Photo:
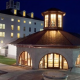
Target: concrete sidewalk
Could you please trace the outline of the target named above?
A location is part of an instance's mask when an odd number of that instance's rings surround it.
[[[0,75],[0,80],[15,80],[15,78],[22,74],[26,72],[35,71],[33,70],[27,70],[17,67],[4,64],[1,64],[0,62],[0,70],[8,72],[7,74]]]

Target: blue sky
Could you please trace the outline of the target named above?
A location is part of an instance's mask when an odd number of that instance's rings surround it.
[[[44,18],[42,17],[41,12],[42,12],[48,9],[53,7],[54,9],[54,7],[59,9],[65,12],[66,12],[66,16],[64,18],[64,26],[63,27],[65,31],[73,32],[78,33],[80,33],[80,0],[13,0],[15,1],[19,1],[21,6],[20,9],[22,10],[26,10],[26,12],[34,12],[34,15],[42,19]],[[10,0],[0,0],[0,10],[6,9],[6,2]]]

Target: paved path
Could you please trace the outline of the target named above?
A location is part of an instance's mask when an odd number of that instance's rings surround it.
[[[0,63],[0,70],[8,72],[7,74],[0,75],[0,80],[43,80],[42,77],[43,79],[42,74],[43,72],[46,71],[57,71],[59,70],[28,70],[21,68],[13,66],[11,66],[3,64]],[[80,80],[80,74],[76,73],[67,72],[63,71],[63,72],[68,74],[69,75],[68,80]]]
[[[27,72],[17,77],[15,80],[44,80],[42,74],[44,71],[45,70],[41,71],[37,71],[31,72]],[[60,71],[67,74],[68,74],[68,79],[66,80],[80,80],[80,74],[79,73],[75,73],[64,71]],[[54,72],[59,70],[50,70],[48,71],[53,71]]]
[[[11,66],[3,64],[0,63],[0,70],[8,72],[7,74],[0,75],[0,80],[15,80],[15,78],[22,74],[26,72],[35,71],[33,70],[26,70],[22,68]]]

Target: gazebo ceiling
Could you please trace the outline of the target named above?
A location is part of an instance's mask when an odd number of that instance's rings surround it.
[[[79,46],[80,44],[80,38],[77,37],[67,32],[60,30],[45,30],[38,32],[30,35],[22,39],[21,42],[19,39],[19,43],[17,39],[17,43],[14,44],[25,44],[30,45],[28,44],[35,45],[50,45],[63,46],[61,45],[68,46]]]

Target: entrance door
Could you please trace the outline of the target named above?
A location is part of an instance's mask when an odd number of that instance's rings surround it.
[[[59,62],[60,59],[59,54],[55,54],[51,53],[52,54],[48,54],[48,68],[53,69],[53,68],[56,69],[60,69]]]
[[[59,63],[60,59],[59,54],[54,54],[54,68],[59,69],[60,69]]]
[[[48,68],[53,68],[53,54],[48,54]]]

